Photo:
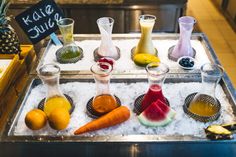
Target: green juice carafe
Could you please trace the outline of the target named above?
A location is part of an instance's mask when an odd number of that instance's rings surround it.
[[[83,56],[83,49],[76,45],[73,36],[74,20],[70,18],[64,18],[60,20],[57,23],[63,38],[63,47],[59,48],[56,53],[56,57],[58,62],[62,64],[69,63],[75,63],[80,60]]]
[[[136,48],[135,47],[134,55],[139,54],[146,54],[157,55],[157,50],[154,48],[151,35],[152,34],[152,30],[154,26],[156,18],[155,16],[151,15],[141,15],[139,19],[140,24],[141,28],[141,37]]]

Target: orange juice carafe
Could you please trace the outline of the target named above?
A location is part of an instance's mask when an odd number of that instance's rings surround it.
[[[136,48],[135,47],[134,55],[142,53],[150,54],[155,55],[157,55],[157,52],[153,45],[151,34],[152,34],[152,30],[154,26],[156,18],[155,16],[151,15],[141,15],[139,19],[140,24],[141,28],[141,37]]]
[[[92,109],[94,112],[95,113],[100,116],[105,114],[109,112],[118,107],[118,105],[114,96],[111,94],[109,86],[110,82],[110,74],[112,70],[112,66],[108,63],[102,62],[98,62],[91,67],[91,71],[93,74],[95,80],[96,86],[96,94],[93,98],[92,105]]]
[[[59,87],[60,68],[57,65],[53,64],[45,64],[38,69],[38,74],[40,78],[46,86],[47,88],[47,95],[44,103],[44,107],[43,109],[47,116],[55,109],[58,108],[66,108],[68,111],[69,112],[71,108],[71,104],[70,103],[61,91]]]

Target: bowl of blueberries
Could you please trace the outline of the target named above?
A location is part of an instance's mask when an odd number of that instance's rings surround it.
[[[179,57],[178,61],[177,61],[180,67],[185,70],[191,70],[195,68],[195,59],[189,56],[184,56],[180,58]]]

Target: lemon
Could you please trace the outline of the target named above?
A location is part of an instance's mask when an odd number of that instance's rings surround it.
[[[68,125],[70,120],[70,115],[67,109],[63,108],[57,108],[55,109],[50,113],[49,118],[49,123],[51,127],[52,128],[56,130],[61,130],[65,129]]]
[[[33,130],[38,130],[42,128],[46,125],[47,121],[47,117],[45,113],[42,111],[38,109],[34,109],[30,111],[26,114],[25,121],[25,123],[27,127]]]
[[[140,66],[145,66],[149,64],[149,63],[156,62],[160,62],[160,60],[157,56],[149,54],[137,54],[134,56],[134,60],[135,64],[136,64]]]
[[[68,110],[66,111],[70,111],[71,107],[71,105],[69,101],[64,97],[58,96],[54,96],[56,97],[52,97],[48,99],[44,105],[44,111],[48,117],[52,111],[57,108],[64,108]]]

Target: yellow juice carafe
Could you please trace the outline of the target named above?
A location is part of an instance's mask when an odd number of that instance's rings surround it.
[[[152,30],[154,26],[156,18],[155,16],[151,15],[141,15],[139,19],[140,24],[141,28],[141,37],[136,48],[135,47],[134,55],[139,54],[146,54],[157,55],[157,50],[154,48],[151,35],[152,34]]]
[[[57,65],[53,64],[48,64],[41,66],[38,70],[38,74],[40,78],[47,87],[47,96],[44,103],[44,107],[43,109],[47,116],[49,116],[51,112],[57,108],[64,108],[68,110],[68,112],[70,111],[72,106],[71,105],[70,103],[61,91],[59,87],[59,83],[60,69]]]

